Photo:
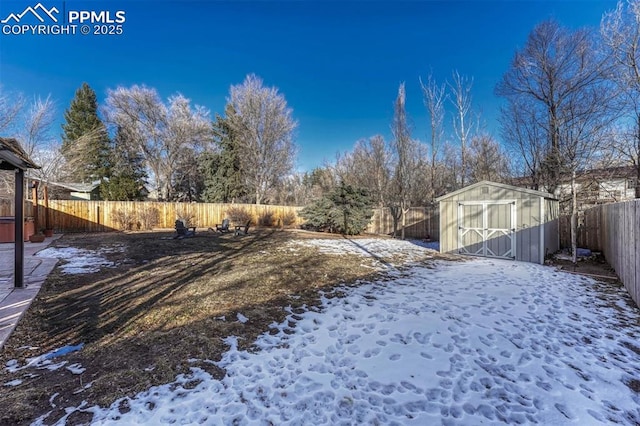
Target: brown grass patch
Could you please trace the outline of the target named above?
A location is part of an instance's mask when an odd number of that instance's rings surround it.
[[[92,249],[120,245],[124,250],[107,253],[106,257],[118,265],[93,274],[65,275],[57,268],[50,275],[37,298],[0,354],[2,365],[15,358],[23,365],[26,359],[65,345],[86,344],[82,350],[60,358],[87,368],[83,374],[75,375],[63,368],[56,371],[27,369],[11,374],[4,369],[0,370],[0,384],[19,379],[23,382],[15,387],[4,387],[0,397],[0,424],[23,425],[50,411],[47,421],[53,423],[63,415],[65,407],[76,406],[84,400],[90,405],[107,406],[122,396],[131,396],[152,386],[173,381],[177,374],[188,372],[191,365],[200,367],[221,378],[225,373],[206,362],[188,363],[188,359],[219,360],[226,348],[222,338],[232,335],[239,336],[241,348],[250,348],[258,335],[269,330],[269,323],[283,321],[286,316],[285,307],[317,306],[319,289],[329,290],[338,285],[372,277],[376,273],[357,256],[321,254],[316,248],[300,246],[290,251],[288,241],[318,236],[302,232],[274,231],[263,230],[240,237],[202,232],[193,238],[174,240],[169,232],[151,232],[67,235],[56,241],[55,245]],[[69,424],[88,422],[87,416],[79,414],[69,418]],[[243,324],[237,321],[238,312],[250,320]],[[343,238],[339,236],[321,235],[325,238]]]

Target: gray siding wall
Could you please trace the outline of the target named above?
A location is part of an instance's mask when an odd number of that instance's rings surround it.
[[[516,233],[516,243],[517,247],[516,260],[537,263],[539,264],[541,240],[541,222],[540,197],[531,195],[526,193],[519,193],[518,201],[516,206],[517,210],[518,223]]]
[[[494,186],[488,184],[469,189],[440,201],[440,250],[444,253],[458,253],[458,202],[473,202],[494,201],[498,202],[515,201],[516,214],[515,219],[515,224],[511,224],[509,219],[500,216],[505,216],[503,209],[490,209],[488,220],[492,228],[497,221],[516,228],[515,259],[522,261],[540,263],[544,262],[544,253],[557,251],[558,244],[557,222],[558,210],[558,201],[549,200],[537,195],[510,189]],[[475,212],[470,207],[466,212]],[[474,223],[474,219],[470,217],[469,222]]]

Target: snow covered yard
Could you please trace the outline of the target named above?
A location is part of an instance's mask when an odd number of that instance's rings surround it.
[[[272,332],[258,337],[255,351],[238,350],[238,337],[225,338],[230,348],[216,365],[227,372],[220,381],[196,366],[172,383],[158,386],[104,408],[85,404],[68,408],[59,425],[77,410],[92,413],[96,424],[417,424],[469,425],[474,424],[640,424],[640,313],[622,288],[532,264],[486,259],[471,259],[465,262],[424,261],[430,252],[416,244],[390,240],[321,240],[296,241],[285,248],[294,254],[299,245],[314,245],[333,253],[360,253],[367,264],[385,271],[382,278],[323,295],[321,307],[291,312],[284,322],[271,324]],[[383,259],[394,255],[414,264],[399,268]],[[240,325],[252,318],[238,315]],[[47,423],[44,416],[36,424]]]

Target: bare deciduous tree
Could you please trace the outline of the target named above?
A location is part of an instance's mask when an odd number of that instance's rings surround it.
[[[54,121],[55,109],[54,103],[49,96],[44,99],[37,97],[29,106],[24,121],[24,126],[19,134],[21,142],[26,153],[30,156],[34,155],[39,146],[47,145],[52,141],[52,136],[50,135],[51,127]]]
[[[12,93],[5,90],[1,84],[0,87],[0,132],[7,133],[11,130],[11,127],[16,125],[16,120],[21,111],[23,110],[25,103],[23,95],[19,93]]]
[[[109,124],[116,127],[126,136],[126,140],[136,144],[134,149],[143,153],[145,165],[149,168],[151,176],[154,181],[154,188],[160,199],[167,195],[162,193],[168,183],[168,176],[163,166],[166,155],[164,140],[163,136],[166,130],[166,119],[167,113],[166,108],[156,90],[145,86],[135,85],[129,88],[121,86],[113,90],[108,90],[105,104],[104,115]]]
[[[242,156],[241,163],[242,173],[247,181],[247,186],[253,188],[256,205],[267,201],[269,194],[274,190],[279,179],[291,173],[294,165],[296,150],[293,133],[297,125],[283,95],[274,87],[268,88],[263,86],[262,79],[252,74],[247,76],[242,84],[231,86],[228,102],[233,108],[233,114],[228,118],[240,143]]]
[[[487,134],[480,134],[473,137],[470,142],[469,151],[469,160],[471,172],[471,182],[477,182],[485,180],[497,182],[501,182],[505,180],[509,174],[509,170],[508,159],[497,141],[491,136]]]
[[[389,185],[391,178],[391,154],[387,145],[384,139],[381,135],[376,135],[368,139],[362,139],[356,142],[354,149],[350,152],[338,157],[336,161],[336,171],[342,181],[347,184],[360,188],[367,189],[376,205],[381,207],[387,204]]]
[[[559,26],[555,21],[546,21],[536,26],[532,31],[523,49],[517,52],[510,67],[497,87],[497,92],[513,105],[526,105],[532,108],[528,110],[531,117],[535,117],[545,141],[544,159],[541,170],[547,189],[552,192],[558,187],[563,176],[571,176],[572,200],[572,244],[575,263],[577,217],[576,176],[580,171],[589,169],[589,164],[600,154],[604,139],[603,132],[610,123],[613,117],[610,110],[611,98],[615,93],[607,79],[609,72],[606,59],[600,55],[592,33],[585,29],[572,31]]]
[[[547,141],[544,130],[545,125],[541,123],[540,111],[536,106],[534,101],[527,99],[512,98],[501,109],[500,121],[502,138],[512,158],[511,163],[520,176],[527,177],[530,181],[531,187],[536,190],[542,189],[543,184],[542,167],[547,146]]]
[[[427,78],[426,83],[419,79],[423,94],[423,100],[429,114],[429,144],[430,149],[429,156],[430,160],[428,189],[429,193],[429,202],[433,202],[442,189],[441,179],[438,179],[438,163],[441,146],[443,142],[444,132],[444,123],[445,111],[444,106],[446,98],[446,84],[438,85],[431,74]]]
[[[29,106],[24,117],[22,130],[18,134],[18,138],[23,145],[25,152],[42,168],[30,170],[29,175],[38,179],[42,182],[42,188],[52,181],[57,179],[64,163],[64,159],[61,153],[60,147],[60,143],[51,133],[55,118],[56,109],[54,101],[49,96],[45,98],[36,97]]]
[[[640,199],[640,0],[627,0],[626,2],[618,1],[617,8],[604,15],[601,24],[601,33],[614,61],[614,72],[610,75],[618,85],[626,103],[625,108],[627,115],[623,121],[627,129],[618,132],[614,147],[618,153],[635,167],[636,174],[635,197]],[[632,120],[625,120],[630,116]]]
[[[35,97],[31,103],[26,106],[19,101],[20,110],[16,110],[14,105],[10,106],[11,111],[1,118],[5,130],[11,130],[14,137],[21,143],[22,147],[32,160],[42,168],[39,169],[29,169],[28,178],[36,178],[42,182],[41,188],[45,187],[48,183],[58,178],[62,168],[64,161],[60,151],[60,143],[52,134],[52,128],[55,121],[55,103],[49,96],[45,98]],[[8,176],[3,176],[2,185],[5,193],[13,193],[13,186],[9,181]],[[23,99],[22,94],[11,95],[12,99]],[[0,108],[2,108],[2,100],[0,100]]]
[[[170,97],[167,105],[163,102],[155,89],[135,85],[129,88],[119,87],[114,90],[109,90],[106,101],[105,114],[108,123],[116,127],[127,136],[126,140],[136,144],[135,149],[142,152],[146,166],[150,169],[155,188],[160,199],[172,199],[175,180],[179,165],[185,164],[180,158],[190,156],[193,150],[199,150],[211,140],[211,128],[208,110],[198,106],[192,107],[189,99],[179,94]]]
[[[396,234],[397,222],[402,219],[401,238],[405,238],[406,214],[410,208],[419,170],[419,165],[421,154],[418,142],[411,138],[411,132],[406,112],[405,102],[406,98],[405,89],[405,83],[400,83],[398,94],[394,106],[394,115],[392,127],[393,140],[391,144],[391,152],[393,153],[394,169],[389,200],[391,213],[394,220],[394,235]]]
[[[470,121],[470,117],[472,102],[471,91],[473,84],[473,79],[460,75],[458,71],[454,71],[453,76],[453,81],[448,83],[451,93],[451,101],[455,109],[453,122],[455,135],[460,142],[460,161],[461,163],[460,186],[464,187],[466,183],[465,177],[468,172],[467,156],[468,144],[473,127]]]
[[[166,167],[171,171],[170,180],[172,193],[166,197],[172,199],[176,198],[182,201],[195,201],[199,192],[200,174],[196,166],[198,156],[212,144],[212,130],[209,112],[206,108],[197,105],[192,108],[191,101],[179,93],[168,99],[167,122],[165,135],[166,153]]]

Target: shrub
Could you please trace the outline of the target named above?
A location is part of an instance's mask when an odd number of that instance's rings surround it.
[[[135,214],[129,211],[119,209],[119,210],[112,211],[111,215],[114,221],[117,225],[120,230],[124,231],[128,231],[133,230],[135,226],[137,229],[137,220]]]
[[[258,221],[259,225],[261,226],[270,227],[275,225],[277,221],[275,214],[271,211],[266,211],[259,216]]]
[[[288,211],[284,213],[283,212],[282,219],[281,217],[283,226],[287,227],[292,225],[296,223],[297,217],[296,213],[293,211]]]
[[[226,211],[227,216],[233,224],[239,225],[242,224],[244,225],[246,223],[253,220],[251,213],[246,209],[242,207],[238,207],[232,206],[234,207],[229,207]]]
[[[154,226],[156,226],[159,222],[159,213],[157,209],[152,207],[146,207],[141,210],[139,214],[138,221],[142,230],[152,230]]]
[[[182,208],[178,208],[176,211],[177,219],[183,221],[186,227],[198,226],[195,219],[195,215],[188,209]]]
[[[366,228],[370,221],[373,214],[370,197],[366,190],[347,185],[341,184],[325,196],[300,211],[300,216],[306,219],[305,228],[321,231],[336,232],[349,235],[353,235],[361,233]]]

